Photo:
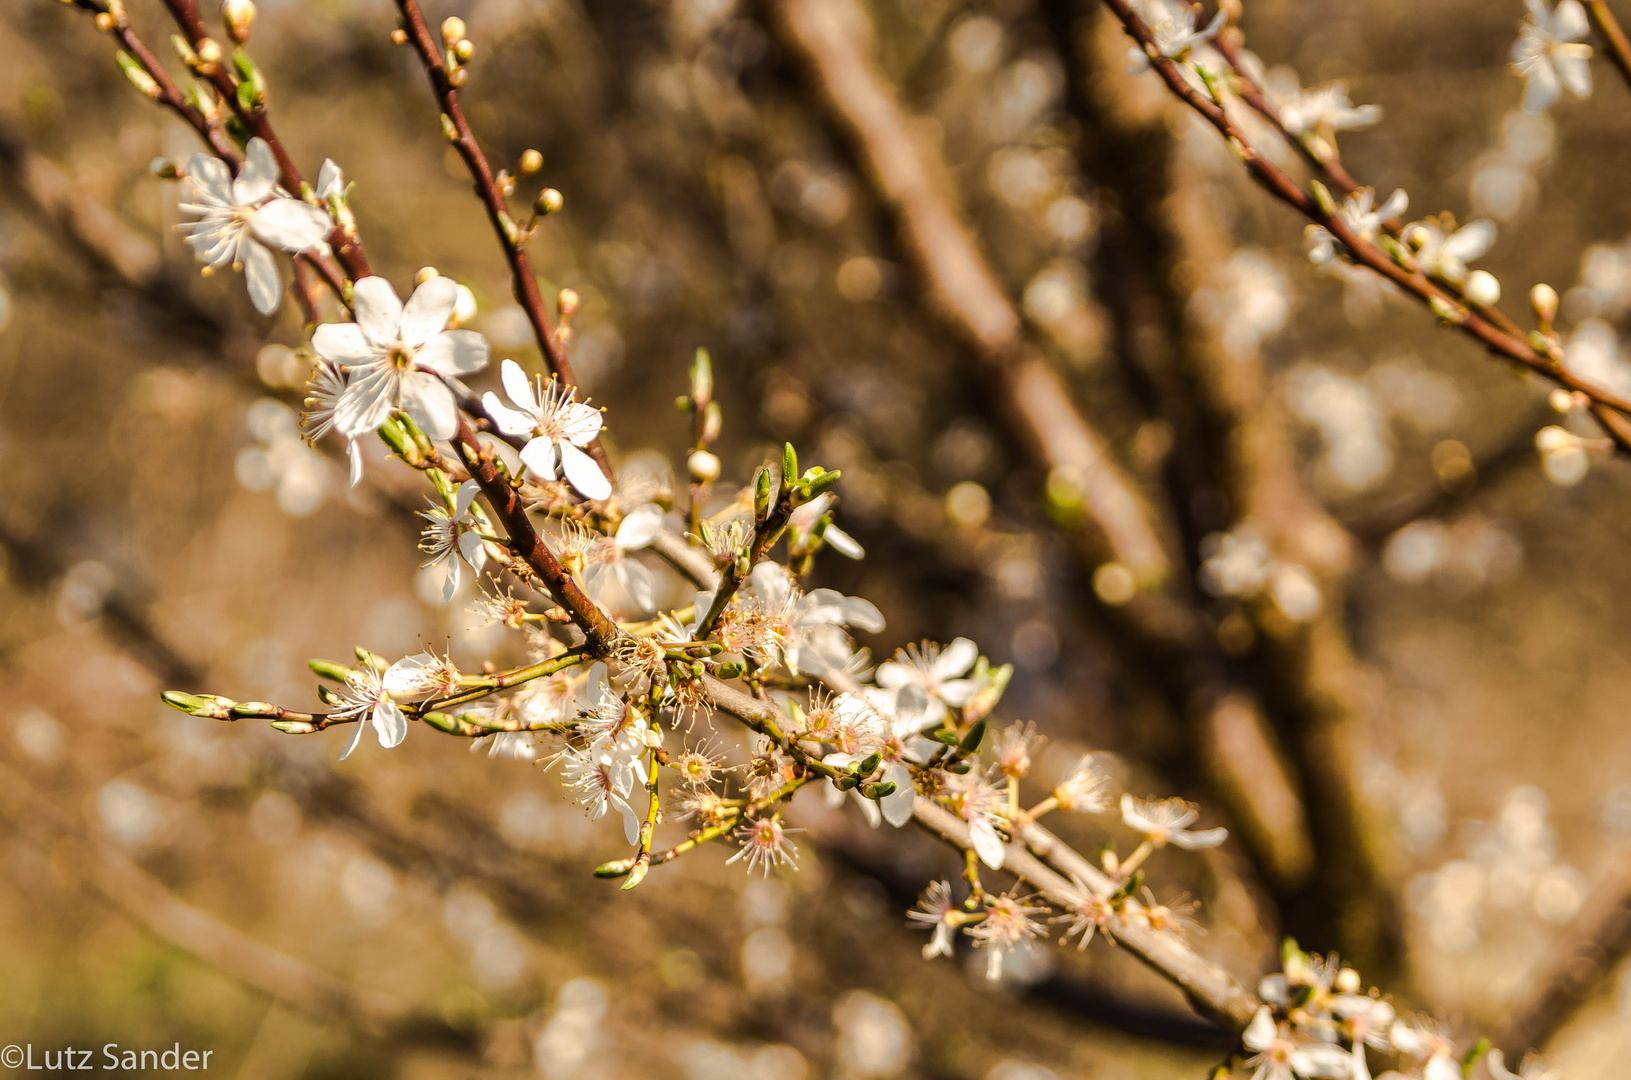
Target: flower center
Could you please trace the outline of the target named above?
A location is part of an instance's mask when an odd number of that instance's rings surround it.
[[[389,352],[389,361],[396,370],[404,372],[411,368],[413,364],[413,352],[399,342],[392,346]]]

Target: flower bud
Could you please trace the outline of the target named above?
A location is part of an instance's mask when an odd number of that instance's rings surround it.
[[[248,41],[256,14],[256,7],[252,0],[222,0],[221,13],[230,37],[237,43],[241,44]]]
[[[706,450],[696,450],[687,459],[688,470],[694,482],[701,484],[710,483],[718,479],[721,472],[721,463],[717,456]]]
[[[455,15],[444,20],[441,26],[441,32],[444,44],[451,49],[466,36],[466,26],[463,20]]]
[[[153,158],[149,167],[154,176],[161,179],[172,180],[179,179],[179,170],[175,160],[161,156]]]
[[[415,274],[414,280],[416,287],[435,277],[439,276],[439,272],[434,267],[428,266],[423,266]]]
[[[467,325],[477,316],[478,306],[474,293],[464,284],[457,285],[455,308],[449,324],[455,329]]]
[[[406,30],[399,27],[391,32],[390,39],[393,43],[400,46],[407,44],[409,39]]]
[[[520,157],[518,169],[522,175],[529,175],[539,172],[543,166],[543,156],[538,150],[530,148],[523,152]]]
[[[577,312],[581,302],[579,294],[571,288],[562,288],[559,292],[557,300],[559,315],[562,320],[569,319]]]
[[[1412,225],[1406,229],[1403,235],[1404,242],[1412,253],[1416,253],[1422,250],[1430,238],[1430,233],[1426,227],[1418,223]]]
[[[546,216],[558,212],[564,206],[564,196],[555,188],[545,188],[538,195],[534,205],[536,212],[541,215]]]
[[[701,438],[706,442],[711,443],[718,439],[722,429],[722,412],[718,402],[710,401],[705,411]]]
[[[1549,326],[1556,317],[1559,304],[1558,294],[1552,287],[1544,283],[1540,283],[1531,288],[1530,299],[1538,320],[1544,326]]]
[[[159,85],[142,65],[125,52],[121,51],[115,55],[119,65],[128,79],[140,92],[151,98],[158,98],[162,92]]]
[[[1501,295],[1501,288],[1498,279],[1485,270],[1475,270],[1468,275],[1464,287],[1464,292],[1467,299],[1486,307],[1497,304]]]
[[[473,42],[468,39],[459,40],[452,48],[453,54],[460,63],[467,63],[472,59],[474,51]]]
[[[221,61],[223,55],[220,45],[212,39],[207,38],[196,44],[196,52],[201,65],[205,66],[217,64]]]
[[[1553,453],[1575,446],[1579,440],[1572,433],[1557,425],[1548,425],[1536,433],[1535,442],[1537,449],[1543,453]]]
[[[1339,993],[1346,994],[1356,994],[1361,988],[1361,979],[1359,974],[1355,969],[1344,967],[1339,971],[1336,979],[1335,986]]]

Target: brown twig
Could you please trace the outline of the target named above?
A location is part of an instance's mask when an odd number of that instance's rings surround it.
[[[511,272],[514,297],[526,314],[546,365],[568,386],[577,386],[567,355],[550,324],[523,237],[511,215],[493,171],[463,112],[459,91],[451,81],[439,47],[416,0],[397,0],[405,31],[428,76],[448,132],[449,141],[465,163],[506,256]],[[589,449],[608,476],[613,474],[598,437]]]
[[[1583,392],[1593,401],[1621,413],[1631,413],[1631,401],[1568,372],[1553,349],[1540,353],[1530,342],[1496,324],[1492,318],[1471,309],[1420,272],[1401,267],[1377,245],[1357,235],[1339,216],[1322,208],[1319,202],[1252,146],[1221,106],[1190,86],[1175,62],[1161,54],[1150,30],[1126,0],[1102,0],[1144,52],[1151,65],[1172,92],[1219,131],[1253,177],[1266,191],[1330,232],[1356,262],[1376,272],[1435,311],[1441,320],[1478,340],[1489,351],[1530,368],[1566,388]],[[1613,426],[1608,431],[1622,450],[1631,450],[1631,440]]]
[[[1605,0],[1584,0],[1589,20],[1601,35],[1610,59],[1627,84],[1631,87],[1631,42],[1610,10]]]
[[[265,101],[257,96],[248,107],[239,99],[239,82],[222,61],[203,61],[197,65],[196,71],[214,86],[219,96],[252,134],[266,141],[278,165],[282,187],[298,197],[309,198],[308,186],[284,144],[271,124]],[[371,271],[360,238],[336,225],[330,235],[335,255],[349,277],[353,280],[370,275]],[[195,52],[207,41],[213,41],[199,11],[196,0],[162,0],[175,21],[182,28]]]
[[[236,175],[243,165],[242,153],[219,122],[188,103],[155,55],[131,28],[121,6],[108,5],[107,0],[73,0],[77,6],[96,15],[98,27],[113,35],[153,81],[158,93],[148,95],[181,118]],[[305,262],[324,280],[341,304],[349,308],[344,275],[331,258],[315,253],[305,253],[293,256],[297,263]]]
[[[620,637],[620,632],[612,619],[589,599],[573,577],[561,565],[533,525],[518,492],[498,469],[489,452],[482,448],[469,421],[461,416],[454,442],[459,455],[507,532],[513,549],[543,581],[550,594],[584,634],[588,650],[596,656],[607,655]]]

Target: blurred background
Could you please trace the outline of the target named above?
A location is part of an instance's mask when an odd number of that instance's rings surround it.
[[[938,267],[902,238],[903,220],[792,11],[816,2],[479,0],[426,10],[463,17],[478,51],[463,95],[495,166],[540,149],[543,183],[566,195],[531,246],[545,288],[580,292],[572,359],[623,463],[682,462],[690,421],[672,409],[696,347],[712,351],[724,412],[725,474],[742,481],[785,440],[844,477],[840,521],[868,550],[860,563],[824,555],[813,581],[876,601],[889,627],[864,641],[880,660],[908,642],[966,635],[1018,672],[998,717],[1035,722],[1051,741],[1038,767],[1045,784],[1091,748],[1134,794],[1182,794],[1236,834],[1215,854],[1164,853],[1151,872],[1159,896],[1201,900],[1195,946],[1249,982],[1273,967],[1282,935],[1349,955],[1402,1006],[1432,1012],[1458,1032],[1544,1042],[1573,1078],[1619,1077],[1631,1020],[1625,863],[1631,832],[1631,675],[1616,614],[1630,589],[1631,477],[1620,462],[1540,461],[1547,387],[1511,373],[1401,299],[1314,271],[1299,222],[1251,186],[1224,145],[1127,64],[1125,39],[1097,5],[1059,0],[831,0],[857,54],[876,70],[1023,327],[1017,348],[1046,366],[1153,509],[1186,631],[1162,637],[1084,517],[1080,476],[1050,460],[992,386],[1015,368],[933,298]],[[368,744],[341,766],[342,733],[303,737],[191,718],[158,703],[164,687],[315,706],[306,659],[446,646],[466,664],[488,657],[494,639],[417,564],[416,479],[371,450],[365,485],[349,491],[332,447],[303,444],[295,423],[306,370],[298,311],[256,317],[235,274],[201,280],[175,230],[178,194],[147,163],[193,152],[193,134],[132,91],[84,11],[44,1],[0,9],[0,1043],[213,1048],[215,1069],[246,1077],[472,1076],[1199,1078],[1231,1045],[1164,984],[1112,948],[1044,949],[991,986],[979,960],[922,962],[903,910],[957,859],[915,832],[882,834],[810,797],[795,804],[801,869],[760,880],[703,849],[624,894],[588,871],[625,850],[618,821],[588,822],[541,770],[418,730],[391,754]],[[1261,59],[1384,108],[1384,123],[1343,137],[1344,161],[1362,183],[1408,190],[1412,214],[1495,219],[1500,234],[1487,258],[1516,318],[1534,281],[1562,292],[1570,356],[1619,386],[1631,378],[1616,332],[1631,304],[1627,90],[1601,65],[1594,97],[1528,116],[1506,62],[1521,4],[1251,0],[1242,24]],[[326,156],[343,166],[373,266],[403,289],[425,264],[468,284],[496,355],[539,364],[493,239],[386,0],[263,0],[250,50],[268,75],[273,122],[309,177]],[[156,49],[172,32],[157,2],[129,0],[131,22]],[[1066,834],[1090,851],[1120,825],[1074,820]]]

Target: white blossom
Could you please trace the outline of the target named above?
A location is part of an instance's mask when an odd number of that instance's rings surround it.
[[[1488,220],[1480,219],[1464,226],[1447,236],[1436,222],[1431,220],[1413,223],[1402,233],[1416,252],[1417,263],[1423,273],[1458,284],[1466,280],[1468,273],[1467,264],[1485,254],[1496,239],[1496,225]]]
[[[371,275],[357,280],[352,288],[356,323],[323,323],[312,333],[312,346],[320,356],[340,366],[346,374],[346,385],[332,416],[341,433],[353,439],[377,430],[395,408],[402,408],[432,440],[447,441],[457,430],[457,405],[446,379],[473,373],[488,364],[487,339],[472,330],[444,330],[456,304],[457,286],[449,277],[432,276],[416,288],[405,306],[387,279]]]
[[[1182,59],[1197,46],[1211,39],[1223,27],[1227,13],[1220,9],[1206,26],[1197,25],[1197,11],[1181,0],[1141,0],[1139,7],[1160,55],[1169,59]],[[1135,71],[1146,70],[1149,66],[1149,58],[1141,48],[1134,47],[1128,52]]]
[[[309,394],[305,401],[307,411],[301,416],[307,439],[314,443],[335,426],[335,413],[345,389],[345,378],[338,366],[325,361],[318,361],[308,382]],[[364,463],[360,446],[354,438],[346,438],[350,485],[355,487],[362,479]]]
[[[1181,799],[1141,800],[1124,793],[1121,800],[1123,823],[1142,834],[1157,847],[1170,843],[1186,850],[1193,850],[1217,846],[1227,838],[1227,830],[1223,828],[1195,831],[1186,829],[1200,815],[1195,807]]]
[[[897,711],[903,720],[914,717],[922,726],[943,721],[951,709],[965,706],[979,687],[974,680],[962,677],[973,667],[979,655],[978,646],[969,638],[957,638],[945,647],[929,642],[897,651],[895,660],[879,664],[875,678],[879,686],[898,692]]]
[[[356,730],[339,760],[345,760],[361,742],[365,728],[372,726],[382,747],[393,748],[402,742],[407,732],[407,719],[392,697],[422,693],[425,688],[424,674],[429,658],[427,653],[396,661],[382,674],[367,666],[351,673],[339,693],[341,704],[330,713],[337,718],[356,718]]]
[[[514,407],[506,405],[491,391],[483,395],[483,403],[501,431],[512,436],[530,436],[519,455],[529,470],[545,480],[553,481],[563,476],[585,499],[598,500],[611,496],[611,483],[594,459],[582,449],[593,443],[603,424],[600,411],[575,400],[575,390],[553,378],[546,387],[540,379],[530,381],[519,365],[507,358],[501,366],[501,381]]]
[[[909,920],[932,931],[931,941],[922,948],[923,959],[931,959],[937,956],[952,956],[955,933],[961,922],[961,913],[954,901],[949,883],[943,880],[930,883],[916,906],[906,914]]]
[[[468,563],[476,574],[480,575],[487,557],[484,543],[478,531],[478,522],[469,510],[481,487],[477,481],[469,480],[457,489],[452,511],[440,506],[417,512],[429,522],[423,529],[420,550],[431,557],[424,565],[428,567],[446,561],[447,569],[443,590],[443,602],[451,601],[459,585],[461,576],[461,560]]]
[[[247,145],[245,161],[236,179],[222,160],[201,152],[193,154],[187,163],[187,178],[193,190],[192,201],[180,204],[180,211],[199,217],[180,226],[197,258],[211,271],[226,265],[243,271],[251,302],[261,314],[272,314],[280,304],[282,285],[277,265],[266,244],[294,254],[318,249],[334,225],[328,213],[276,189],[278,169],[267,142],[255,137]]]
[[[1246,1067],[1253,1070],[1250,1080],[1293,1080],[1299,1078],[1330,1080],[1348,1080],[1355,1075],[1353,1061],[1348,1052],[1333,1044],[1295,1041],[1286,1026],[1276,1024],[1269,1009],[1261,1006],[1242,1038],[1243,1046],[1257,1053],[1245,1062]]]
[[[654,503],[648,503],[628,513],[621,521],[614,535],[599,542],[583,574],[585,585],[591,598],[599,602],[613,582],[644,612],[652,610],[655,604],[653,576],[648,568],[629,557],[629,553],[647,547],[662,526],[663,510]]]
[[[826,492],[794,510],[789,519],[790,528],[798,532],[804,532],[812,529],[832,505],[835,499],[831,492]],[[822,532],[822,540],[837,552],[849,558],[859,560],[865,556],[864,548],[852,537],[830,521]]]
[[[1341,80],[1321,86],[1294,90],[1289,95],[1271,94],[1271,100],[1277,105],[1282,125],[1294,135],[1324,131],[1355,130],[1373,125],[1381,119],[1382,111],[1378,105],[1354,106],[1348,96],[1348,85]]]
[[[627,800],[636,786],[637,778],[629,760],[606,750],[594,747],[584,750],[569,747],[561,755],[563,762],[563,781],[572,792],[575,800],[585,808],[590,820],[600,820],[609,808],[617,810],[623,817],[627,842],[634,844],[638,841],[641,820]]]
[[[1523,108],[1532,113],[1543,112],[1553,103],[1563,88],[1582,99],[1590,96],[1592,89],[1589,59],[1592,54],[1591,46],[1578,42],[1590,32],[1586,11],[1577,0],[1562,0],[1549,12],[1543,0],[1526,0],[1530,18],[1524,25],[1511,51],[1511,60],[1518,73],[1526,80]]]

